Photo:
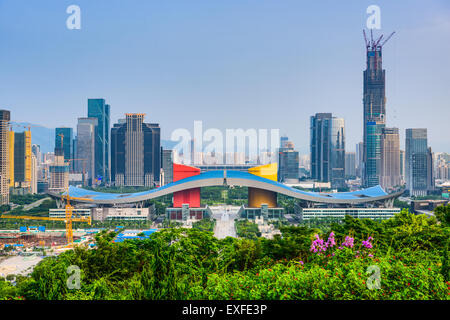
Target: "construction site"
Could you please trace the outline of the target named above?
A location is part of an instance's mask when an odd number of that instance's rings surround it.
[[[0,231],[0,249],[3,249],[9,246],[19,249],[20,248],[26,249],[30,248],[39,247],[44,248],[59,247],[67,245],[66,230],[45,230],[45,228],[39,227],[35,228],[29,227],[24,230],[4,230]],[[73,235],[73,242],[78,243],[85,240],[86,231],[75,231]]]

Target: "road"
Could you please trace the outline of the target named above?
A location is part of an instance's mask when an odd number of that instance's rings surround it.
[[[233,237],[237,237],[234,223],[234,219],[237,218],[237,211],[240,207],[233,207],[223,205],[225,206],[211,207],[211,209],[213,212],[213,218],[216,219],[216,223],[214,231],[215,236],[219,239],[227,238],[228,236]]]
[[[27,211],[33,208],[38,206],[44,202],[46,200],[51,200],[50,196],[45,198],[41,199],[34,202],[30,204],[24,206],[24,210]]]

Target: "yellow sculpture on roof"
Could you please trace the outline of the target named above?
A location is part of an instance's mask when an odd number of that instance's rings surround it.
[[[273,181],[277,181],[277,176],[278,168],[277,163],[271,163],[269,164],[263,165],[255,167],[249,168],[248,171],[250,173]]]

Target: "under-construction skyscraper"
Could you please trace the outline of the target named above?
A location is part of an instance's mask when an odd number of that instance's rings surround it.
[[[374,40],[372,30],[368,39],[364,30],[364,35],[366,47],[367,65],[364,74],[363,102],[364,108],[364,112],[363,119],[364,123],[363,142],[364,146],[363,159],[364,166],[363,173],[363,187],[369,187],[380,184],[381,164],[381,139],[382,131],[386,123],[386,108],[385,85],[385,71],[382,67],[382,46],[389,40],[393,33],[382,42],[383,34],[378,39]]]

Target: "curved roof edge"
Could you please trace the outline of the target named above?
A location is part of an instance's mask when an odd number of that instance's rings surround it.
[[[327,193],[308,192],[287,186],[281,183],[246,172],[227,170],[219,170],[206,172],[171,183],[164,186],[146,191],[134,193],[105,193],[69,186],[69,195],[76,197],[80,197],[92,199],[92,201],[74,200],[72,201],[99,204],[108,204],[112,205],[139,202],[156,198],[176,192],[194,188],[212,186],[231,185],[257,188],[271,191],[302,200],[316,202],[334,204],[358,204],[377,201],[381,201],[397,197],[401,195],[403,191],[388,194],[379,186],[377,186],[353,192]],[[57,194],[50,195],[59,198],[67,193]]]

